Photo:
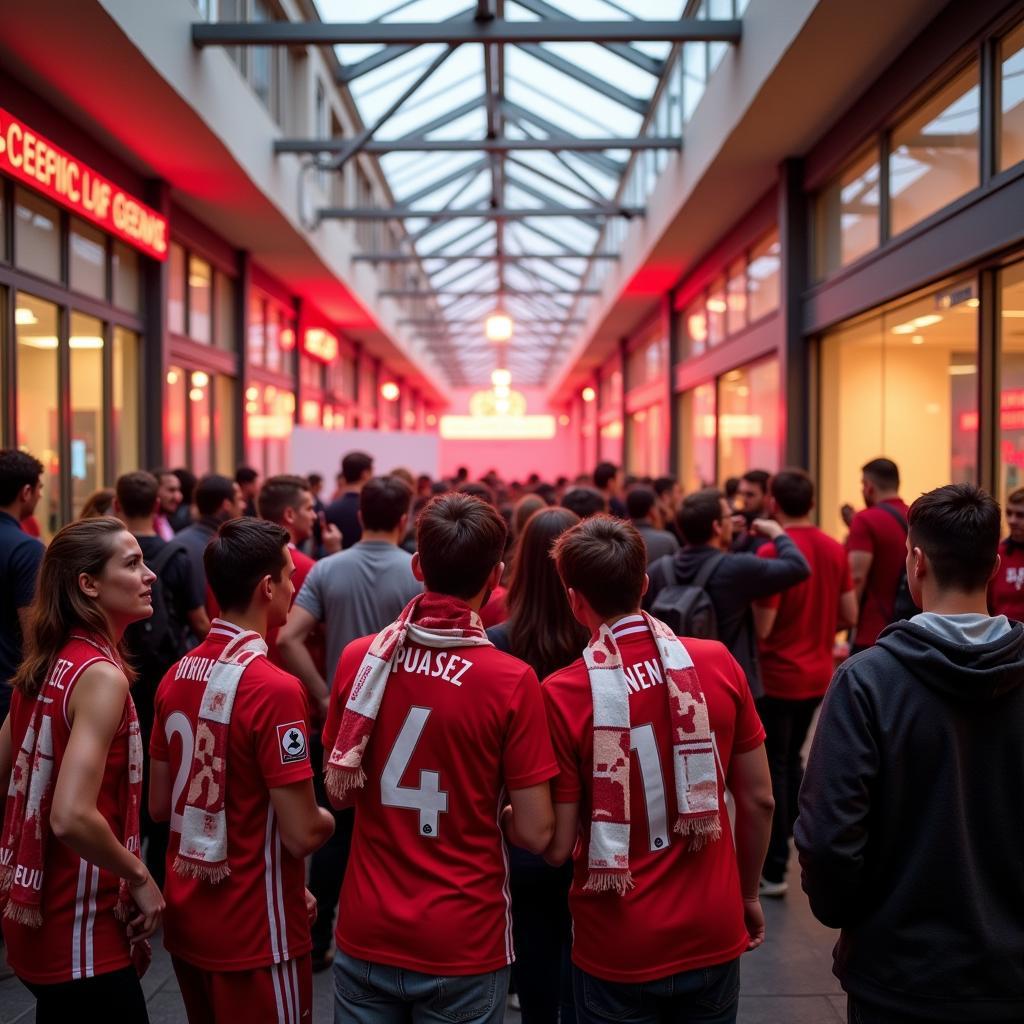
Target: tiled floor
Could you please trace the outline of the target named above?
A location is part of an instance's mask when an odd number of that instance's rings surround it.
[[[845,1020],[845,998],[831,972],[831,949],[835,934],[820,926],[811,916],[805,899],[798,889],[781,900],[764,901],[768,927],[766,945],[743,959],[739,1021],[743,1024],[839,1024]],[[184,1024],[185,1017],[168,955],[156,944],[154,963],[142,983],[148,999],[152,1024]],[[15,978],[0,982],[0,1024],[28,1024],[34,1020],[31,996]],[[332,991],[329,971],[314,977],[314,1024],[328,1024],[332,1019]],[[519,1014],[508,1012],[505,1024],[519,1024]]]

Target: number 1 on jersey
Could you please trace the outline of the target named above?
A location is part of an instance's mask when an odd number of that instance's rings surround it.
[[[438,836],[439,814],[448,810],[448,792],[440,789],[440,776],[438,772],[420,769],[419,787],[401,787],[400,782],[407,769],[432,709],[412,706],[396,739],[381,776],[381,801],[384,805],[415,810],[419,811],[419,834],[431,838]]]

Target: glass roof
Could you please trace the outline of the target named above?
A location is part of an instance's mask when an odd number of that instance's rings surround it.
[[[587,257],[598,247],[607,252],[603,217],[581,217],[572,211],[622,202],[621,189],[632,151],[615,149],[586,152],[525,150],[492,153],[481,151],[387,152],[378,158],[397,204],[410,208],[400,249],[416,259],[397,263],[399,284],[418,335],[435,350],[454,383],[486,383],[492,368],[503,360],[518,385],[544,384],[556,359],[570,347],[577,321],[588,315],[588,297],[578,294],[591,266]],[[365,126],[375,126],[436,60],[442,62],[372,135],[377,142],[417,137],[433,140],[538,139],[568,135],[590,138],[633,138],[649,128],[652,103],[672,56],[670,43],[589,44],[462,44],[445,55],[446,46],[340,45],[334,48]],[[509,21],[544,19],[621,20],[677,20],[697,4],[685,0],[498,0],[490,6]],[[474,0],[315,0],[321,19],[331,22],[435,22],[473,19],[478,9]],[[546,208],[547,216],[432,221],[416,212]],[[484,338],[483,319],[498,306],[515,320],[515,335],[503,351]],[[390,232],[376,231],[375,238],[390,238]]]

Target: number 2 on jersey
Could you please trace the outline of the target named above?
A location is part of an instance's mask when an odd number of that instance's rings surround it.
[[[415,810],[419,812],[419,833],[429,838],[436,838],[438,834],[439,814],[448,810],[448,792],[440,789],[440,776],[438,772],[420,769],[418,787],[400,786],[401,780],[407,769],[431,713],[431,709],[412,706],[396,739],[383,770],[381,778],[381,801],[383,805]]]

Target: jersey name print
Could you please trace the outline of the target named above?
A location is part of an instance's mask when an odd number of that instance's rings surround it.
[[[304,897],[304,863],[284,850],[269,790],[311,778],[304,692],[299,681],[259,656],[248,664],[238,684],[228,732],[225,804],[230,875],[217,885],[180,876],[172,867],[180,842],[189,768],[197,730],[205,726],[198,717],[207,676],[224,648],[240,630],[223,620],[216,620],[207,639],[167,672],[157,691],[151,757],[168,763],[172,782],[171,834],[165,889],[165,944],[170,952],[193,966],[210,971],[234,971],[265,967],[303,956],[311,947]]]
[[[436,649],[409,642],[392,671],[362,763],[367,783],[355,796],[355,832],[340,902],[336,938],[338,946],[352,957],[435,975],[477,974],[499,969],[513,959],[507,853],[499,823],[507,792],[547,782],[557,771],[545,721],[539,683],[527,665],[488,646]],[[332,750],[344,709],[372,636],[350,643],[340,658],[323,738],[325,750]]]

